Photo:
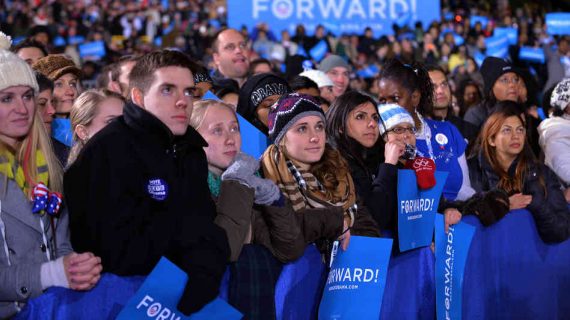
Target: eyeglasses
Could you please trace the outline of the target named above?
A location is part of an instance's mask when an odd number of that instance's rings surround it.
[[[415,134],[417,131],[418,130],[414,127],[396,127],[386,131],[388,132],[392,132],[398,135],[401,135],[407,132],[408,132],[411,134]]]
[[[520,83],[520,78],[516,76],[511,78],[506,77],[498,79],[497,81],[503,85],[507,85],[510,83],[514,84],[516,85]]]
[[[245,50],[247,47],[247,43],[245,42],[240,42],[236,45],[237,44],[233,43],[226,44],[223,48],[224,51],[228,51],[230,52],[235,51],[235,50],[239,45],[239,47],[241,50]]]

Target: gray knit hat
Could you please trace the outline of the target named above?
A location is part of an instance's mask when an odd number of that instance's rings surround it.
[[[336,67],[343,67],[350,71],[351,71],[351,67],[346,61],[346,60],[341,57],[337,55],[330,55],[320,62],[318,69],[319,70],[326,73],[330,70]]]
[[[551,95],[550,104],[556,108],[563,111],[567,108],[570,102],[570,78],[563,80],[557,84]]]
[[[34,73],[30,66],[23,60],[13,53],[9,51],[12,42],[10,37],[1,32],[0,33],[0,90],[19,85],[32,87],[36,93],[40,90],[39,89]]]

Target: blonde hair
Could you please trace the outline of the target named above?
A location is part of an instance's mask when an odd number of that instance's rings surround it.
[[[53,150],[52,144],[37,108],[34,108],[33,122],[28,133],[22,141],[16,146],[15,150],[11,148],[3,143],[0,144],[0,148],[5,148],[14,154],[17,162],[22,166],[27,183],[32,186],[38,183],[38,166],[36,162],[36,152],[40,151],[43,155],[46,161],[49,176],[48,187],[51,191],[63,193],[63,169]],[[5,188],[2,193],[5,194],[6,190]],[[26,196],[31,196],[31,194],[27,194]]]
[[[231,105],[226,103],[222,101],[210,99],[207,99],[194,102],[193,107],[192,113],[190,117],[189,124],[191,126],[196,130],[198,130],[202,124],[207,115],[207,111],[213,106],[219,106],[224,107],[230,110],[237,120],[237,116],[235,110]]]
[[[74,102],[70,114],[71,126],[73,134],[73,139],[74,143],[69,155],[67,163],[68,166],[72,164],[76,159],[86,142],[86,141],[80,139],[77,134],[75,129],[80,125],[86,126],[90,125],[99,112],[99,107],[101,103],[110,98],[114,98],[119,99],[124,102],[124,98],[120,95],[107,89],[101,90],[90,90],[83,92]]]

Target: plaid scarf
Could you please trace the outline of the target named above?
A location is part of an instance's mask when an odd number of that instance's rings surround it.
[[[270,145],[264,154],[261,161],[263,172],[265,177],[275,182],[286,197],[292,202],[293,208],[296,211],[307,208],[317,208],[331,206],[342,206],[351,219],[351,225],[354,221],[354,216],[357,210],[355,188],[351,177],[348,172],[343,176],[338,178],[339,183],[335,190],[326,190],[314,175],[310,172],[302,169],[298,169],[293,160],[287,158],[275,145]]]

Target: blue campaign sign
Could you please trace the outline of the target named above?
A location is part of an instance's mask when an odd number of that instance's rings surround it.
[[[77,44],[82,43],[85,41],[85,37],[81,36],[72,36],[68,37],[68,43],[69,45],[73,45]]]
[[[313,59],[317,61],[317,62],[322,60],[325,56],[328,50],[328,48],[327,44],[325,40],[321,40],[311,49],[310,50],[310,54]]]
[[[71,127],[71,123],[70,119],[64,118],[54,118],[51,125],[52,127],[52,135],[55,139],[69,147],[71,147],[73,143],[72,138],[73,135]]]
[[[106,51],[104,42],[102,40],[80,44],[78,47],[79,51],[80,57],[84,58],[88,57],[92,57],[100,59],[104,57],[106,55]]]
[[[374,78],[379,72],[380,71],[377,65],[375,64],[370,64],[363,69],[359,70],[356,72],[357,76],[361,77],[362,78]]]
[[[273,32],[278,34],[283,30],[288,30],[291,34],[295,34],[295,29],[298,24],[302,24],[305,28],[308,35],[312,35],[317,25],[321,24],[328,30],[337,35],[344,33],[363,33],[366,27],[371,27],[375,36],[393,34],[392,24],[413,26],[416,21],[421,21],[425,27],[436,21],[440,21],[440,0],[302,0],[254,0],[250,1],[234,0],[228,0],[228,25],[233,28],[239,29],[244,25],[250,30],[263,21],[268,24]]]
[[[437,319],[461,319],[462,315],[462,300],[464,270],[471,242],[476,228],[473,226],[463,222],[457,224],[449,227],[449,232],[446,234],[444,230],[444,220],[443,215],[437,213],[435,221],[435,240],[436,268],[435,272],[436,290],[436,301]]]
[[[347,251],[339,249],[333,261],[325,286],[319,309],[318,319],[379,319],[383,297],[393,240],[385,238],[375,238],[356,236],[352,236]]]
[[[448,173],[435,171],[436,185],[430,189],[424,190],[420,190],[417,183],[415,171],[401,168],[398,172],[398,234],[400,251],[402,252],[431,244],[433,234],[435,213],[438,207],[440,198],[447,178]]]
[[[507,37],[495,36],[484,39],[487,50],[486,52],[487,56],[491,56],[499,58],[507,58],[508,54],[508,49],[509,43]]]
[[[218,97],[209,90],[203,95],[202,100],[208,100],[206,99],[221,101]]]
[[[160,319],[188,319],[192,320],[221,319],[241,319],[242,315],[236,310],[224,301],[219,298],[217,298],[205,306],[198,312],[190,316],[186,316],[177,310],[177,305],[186,285],[188,278],[187,274],[167,259],[162,257],[151,273],[147,277],[137,292],[127,303],[116,319],[120,320],[143,319],[153,318]]]
[[[261,158],[261,156],[266,149],[269,144],[267,136],[239,114],[236,114],[238,119],[242,141],[247,141],[247,143],[242,144],[242,150],[243,152],[252,156],[257,159]]]
[[[508,27],[498,27],[494,29],[494,31],[493,35],[499,37],[507,37],[509,45],[516,45],[518,41],[518,31],[516,28]]]
[[[476,53],[475,51],[474,57],[475,61],[480,68],[483,62],[486,57],[487,56],[478,51]]]
[[[485,28],[489,21],[489,18],[485,16],[478,16],[474,15],[469,17],[470,19],[470,26],[473,27],[474,27],[477,22],[481,22],[483,30]]]
[[[546,14],[545,21],[546,19],[547,33],[550,35],[570,35],[570,13],[562,12],[564,13],[550,13]]]
[[[521,60],[538,63],[545,63],[545,57],[544,52],[542,48],[537,48],[525,46],[524,46],[520,48],[519,53],[519,59]]]

